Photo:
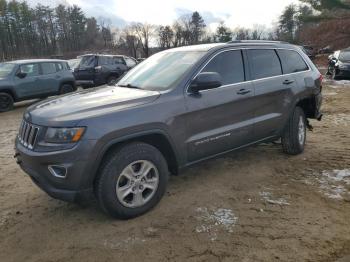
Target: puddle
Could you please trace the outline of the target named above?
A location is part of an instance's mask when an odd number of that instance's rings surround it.
[[[276,198],[278,199],[273,198],[273,196],[271,192],[264,191],[259,193],[263,201],[264,201],[270,204],[279,205],[290,205],[290,204],[286,199],[282,198]]]
[[[235,225],[237,224],[238,218],[231,209],[226,209],[222,208],[211,210],[205,207],[200,207],[195,211],[199,214],[196,217],[200,224],[196,228],[196,233],[207,233],[212,241],[216,240],[218,236],[219,230],[223,230],[229,233],[232,233]]]

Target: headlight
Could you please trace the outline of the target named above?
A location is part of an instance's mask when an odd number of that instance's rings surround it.
[[[78,142],[81,138],[86,128],[82,127],[76,127],[74,128],[48,128],[45,137],[45,142],[50,143],[71,143]]]

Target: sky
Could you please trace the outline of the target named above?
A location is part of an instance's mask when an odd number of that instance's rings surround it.
[[[109,20],[112,26],[122,26],[130,22],[145,22],[158,25],[172,24],[174,20],[183,14],[191,13],[197,10],[202,16],[208,26],[213,28],[221,21],[231,28],[239,27],[252,27],[256,24],[263,25],[267,27],[273,27],[278,18],[285,6],[292,3],[298,3],[298,0],[207,0],[114,0],[47,0],[43,1],[35,0],[29,0],[30,3],[34,5],[39,2],[42,4],[54,6],[60,3],[76,4],[81,7],[87,16],[102,17]]]

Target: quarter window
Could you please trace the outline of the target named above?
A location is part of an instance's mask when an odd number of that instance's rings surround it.
[[[42,74],[44,75],[56,73],[56,64],[54,63],[43,63],[41,64],[42,70]]]
[[[296,52],[291,50],[285,50],[281,49],[283,50],[277,50],[277,51],[282,63],[283,73],[286,74],[298,72],[306,71],[309,69],[307,65],[300,55]]]
[[[281,65],[278,57],[275,51],[276,50],[272,50],[259,49],[255,50],[247,50],[250,63],[251,65],[253,80],[269,77],[281,75],[282,73]]]
[[[242,55],[240,50],[236,50],[234,51],[226,51],[219,54],[212,59],[204,68],[201,72],[216,72],[221,75],[223,85],[227,85],[245,81],[244,69]]]

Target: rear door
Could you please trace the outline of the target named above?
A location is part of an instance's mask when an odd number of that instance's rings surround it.
[[[249,49],[247,52],[248,59],[250,67],[252,81],[255,88],[254,107],[255,114],[254,137],[255,141],[275,136],[283,127],[289,109],[292,102],[293,94],[292,90],[296,85],[293,76],[289,75],[283,75],[280,59],[275,49]]]
[[[28,97],[34,97],[39,95],[41,91],[40,90],[39,84],[40,80],[39,81],[40,71],[39,64],[37,63],[29,63],[27,64],[23,64],[19,66],[18,70],[21,72],[26,74],[25,78],[20,78],[17,76],[14,77],[14,81],[16,89],[16,93],[17,92],[19,97],[23,98]]]
[[[42,62],[44,63],[40,63],[41,69],[41,74],[39,78],[40,80],[39,85],[40,91],[41,89],[42,94],[52,94],[57,93],[59,89],[59,85],[61,78],[61,76],[58,71],[59,68],[63,69],[62,65],[60,63],[60,68],[57,64],[57,62]]]
[[[186,117],[187,127],[187,137],[186,144],[188,152],[188,161],[190,162],[226,151],[241,146],[250,142],[253,130],[253,120],[254,112],[252,109],[253,87],[251,82],[246,82],[242,50],[227,50],[215,55],[200,72],[216,72],[221,75],[223,83],[221,87],[201,91],[196,95],[187,93],[185,98],[188,112]]]

